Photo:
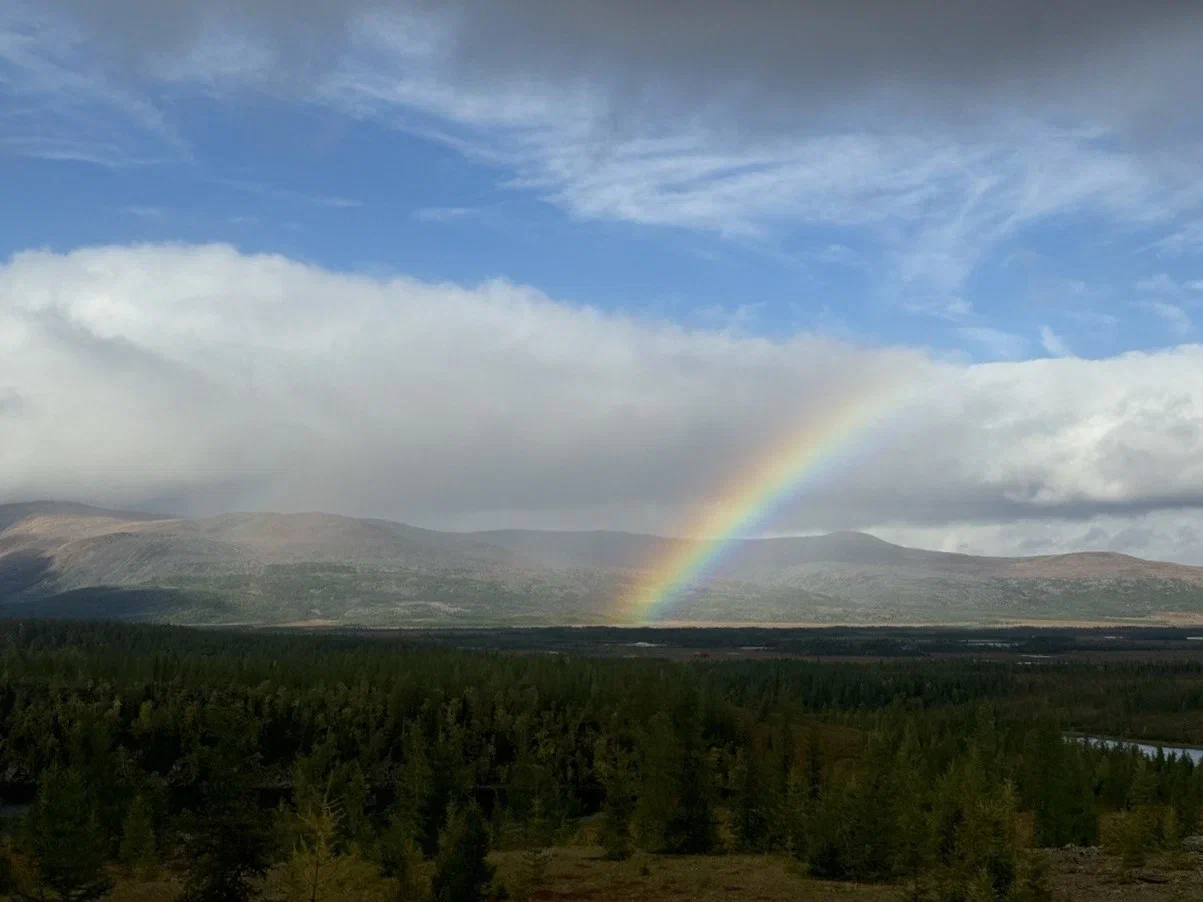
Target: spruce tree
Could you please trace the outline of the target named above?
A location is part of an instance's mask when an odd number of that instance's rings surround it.
[[[511,897],[520,902],[532,899],[537,888],[544,883],[551,853],[547,847],[553,839],[553,826],[544,813],[542,801],[536,798],[522,837],[523,848],[520,858],[518,871],[514,879],[509,885]]]
[[[808,736],[806,751],[807,785],[809,798],[813,801],[819,799],[823,790],[823,760],[821,740],[817,728],[812,728]]]
[[[422,862],[421,851],[416,842],[414,825],[407,817],[394,810],[380,836],[377,848],[382,873],[386,876],[400,876],[411,870],[416,862]]]
[[[106,853],[104,838],[80,774],[77,770],[56,765],[46,771],[39,782],[38,794],[27,816],[26,830],[39,884],[54,891],[64,900],[87,900],[101,898],[112,885],[104,873]]]
[[[1054,726],[1046,725],[1037,731],[1029,751],[1036,769],[1030,792],[1033,798],[1035,844],[1040,847],[1058,847],[1071,844],[1085,846],[1097,844],[1099,834],[1099,821],[1092,783],[1092,775],[1082,747],[1065,741]]]
[[[197,759],[202,792],[198,810],[185,820],[185,850],[187,861],[183,902],[245,902],[258,894],[257,883],[267,871],[273,842],[268,812],[260,807],[253,781],[253,760],[241,746],[245,732],[240,734],[233,724],[221,735],[219,747],[202,749]]]
[[[119,854],[121,863],[130,874],[144,874],[154,866],[156,841],[151,810],[143,795],[138,794],[130,805],[124,820]]]
[[[680,753],[675,781],[677,805],[665,828],[665,845],[669,851],[681,854],[705,854],[714,850],[717,840],[712,798],[713,789],[708,758],[695,706],[691,703],[685,712],[680,732]]]
[[[495,869],[488,863],[489,839],[487,826],[478,806],[471,804],[465,808],[453,813],[440,839],[440,849],[431,883],[434,902],[477,902],[485,898]]]
[[[636,805],[630,756],[620,746],[616,739],[603,740],[596,742],[594,757],[597,775],[605,790],[605,799],[599,836],[600,843],[610,860],[624,860],[630,856],[632,849],[632,821]]]
[[[653,851],[664,849],[667,827],[678,807],[678,770],[681,754],[675,733],[667,715],[661,711],[653,716],[640,741],[640,784],[634,816],[635,831],[641,847]]]
[[[291,855],[289,862],[289,873],[295,897],[314,902],[328,897],[329,886],[336,873],[336,858],[335,843],[341,817],[337,808],[327,797],[317,801],[308,802],[305,809],[297,813],[299,840]]]
[[[741,847],[750,851],[764,851],[770,827],[770,787],[766,785],[759,749],[749,743],[742,764],[742,775],[736,824],[738,841]]]
[[[433,809],[434,777],[426,752],[426,745],[421,732],[415,723],[411,725],[405,736],[403,759],[396,777],[396,800],[390,820],[399,825],[397,836],[408,835],[424,854],[430,855],[437,851],[438,835],[438,825],[435,821]]]

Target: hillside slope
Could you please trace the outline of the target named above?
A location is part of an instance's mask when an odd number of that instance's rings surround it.
[[[615,623],[624,597],[647,580],[657,560],[687,550],[688,540],[615,532],[550,532],[507,530],[463,534],[433,531],[382,520],[364,520],[324,514],[231,514],[205,519],[175,519],[51,502],[0,506],[0,603],[6,613],[117,617],[185,622],[283,623],[313,621],[384,626]],[[943,622],[983,623],[1017,619],[1099,619],[1203,614],[1203,569],[1102,552],[1019,558],[984,557],[904,548],[861,533],[843,532],[820,536],[745,540],[732,544],[721,566],[705,584],[677,594],[659,615],[677,621],[790,623]]]

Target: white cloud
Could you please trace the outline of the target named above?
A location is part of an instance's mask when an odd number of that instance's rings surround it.
[[[198,506],[211,489],[235,486],[240,504],[349,510],[426,517],[500,508],[569,509],[619,502],[679,505],[693,479],[719,480],[729,464],[806,412],[922,367],[922,358],[906,351],[871,355],[807,336],[780,343],[637,321],[552,302],[531,289],[495,281],[474,289],[335,274],[277,257],[244,257],[227,247],[150,247],[21,254],[0,275],[0,384],[10,384],[27,400],[19,416],[7,419],[0,457],[5,496],[76,495],[116,502],[172,494]]]
[[[831,243],[817,248],[809,249],[805,252],[805,257],[810,260],[833,266],[845,266],[849,267],[863,265],[865,262],[864,255],[856,250],[846,245],[838,243]]]
[[[974,309],[971,303],[960,297],[955,297],[942,301],[907,301],[902,303],[902,309],[909,313],[928,316],[950,321],[962,321],[974,313]]]
[[[1041,344],[1046,352],[1056,357],[1073,356],[1071,352],[1062,338],[1047,325],[1042,325],[1040,330]]]
[[[1139,280],[1136,285],[1138,291],[1149,294],[1173,294],[1179,292],[1180,286],[1177,281],[1166,273],[1162,272]]]
[[[1027,339],[1015,334],[987,326],[964,326],[956,329],[956,333],[963,339],[980,346],[993,358],[1008,360],[1020,358],[1027,354],[1029,346]]]
[[[1180,305],[1173,303],[1161,301],[1138,302],[1139,307],[1146,309],[1162,320],[1178,335],[1187,335],[1193,330],[1193,323],[1187,311]]]
[[[1196,219],[1183,225],[1157,241],[1152,246],[1161,256],[1170,257],[1177,257],[1195,254],[1203,252],[1203,219]]]
[[[338,195],[310,193],[279,187],[265,182],[219,177],[211,179],[214,183],[237,190],[292,204],[335,209],[351,209],[365,206],[363,201]]]
[[[1199,565],[1203,563],[1203,515],[1196,511],[1167,510],[1126,517],[1100,516],[1081,521],[1051,520],[1031,520],[1015,523],[958,524],[947,527],[886,527],[875,531],[881,538],[901,544],[959,553],[995,555],[1025,555],[1058,554],[1081,551],[1108,551],[1161,560],[1172,560]]]
[[[120,208],[121,213],[141,219],[155,221],[161,221],[166,218],[167,212],[163,207],[148,205],[127,205]]]
[[[420,222],[443,223],[453,223],[481,219],[485,212],[482,208],[457,206],[435,206],[419,208],[413,211],[412,217]]]
[[[770,527],[778,531],[839,528],[916,529],[1007,525],[1037,536],[1047,523],[1128,518],[1203,507],[1203,345],[1094,361],[1070,358],[968,365],[937,363],[912,350],[862,348],[807,334],[774,340],[635,319],[557,302],[523,286],[495,280],[473,288],[336,273],[276,256],[244,256],[228,246],[148,246],[19,254],[0,272],[0,448],[0,500],[52,496],[119,505],[157,504],[195,512],[232,508],[311,509],[395,517],[432,525],[528,525],[673,530],[690,506],[707,503],[809,420],[903,386],[884,423],[851,441]]]

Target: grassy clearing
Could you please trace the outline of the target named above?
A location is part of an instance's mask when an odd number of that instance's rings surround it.
[[[550,849],[543,881],[524,897],[511,891],[513,902],[526,898],[534,902],[587,902],[708,902],[725,899],[734,902],[778,902],[785,899],[818,902],[894,902],[902,898],[901,887],[820,881],[805,877],[793,861],[779,856],[736,855],[680,857],[639,853],[624,863],[604,859],[599,848],[587,845]],[[1050,875],[1057,902],[1142,900],[1146,902],[1180,902],[1203,899],[1203,853],[1189,853],[1174,860],[1158,854],[1139,869],[1125,869],[1120,857],[1096,848],[1049,851]],[[120,879],[107,899],[111,902],[175,902],[181,889],[178,881],[167,875],[160,879],[143,883]],[[510,888],[521,884],[524,865],[521,851],[493,853],[491,860],[497,867],[497,882]]]
[[[548,861],[544,882],[530,894],[536,900],[639,900],[706,902],[710,900],[762,900],[766,902],[789,899],[826,900],[888,900],[898,897],[893,887],[821,881],[806,878],[791,860],[778,856],[734,855],[696,857],[652,855],[640,852],[624,863],[605,860],[599,847],[556,848]],[[494,854],[500,880],[508,884],[522,872],[522,856],[519,852]]]

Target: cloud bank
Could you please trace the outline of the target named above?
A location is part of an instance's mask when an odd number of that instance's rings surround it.
[[[860,347],[808,334],[773,340],[623,317],[547,297],[529,288],[499,280],[472,287],[342,274],[277,256],[248,256],[226,245],[149,245],[18,254],[0,272],[0,500],[54,497],[200,513],[229,509],[323,510],[444,526],[536,525],[671,531],[698,505],[716,501],[715,489],[750,467],[807,418],[902,383],[911,387],[885,423],[853,442],[766,528],[779,532],[852,528],[891,529],[920,537],[959,529],[995,551],[1086,536],[1094,522],[1126,523],[1090,540],[1106,543],[1141,518],[1164,555],[1188,559],[1189,531],[1203,498],[1203,346],[1093,360],[1068,357],[977,365],[942,363],[915,349]]]

